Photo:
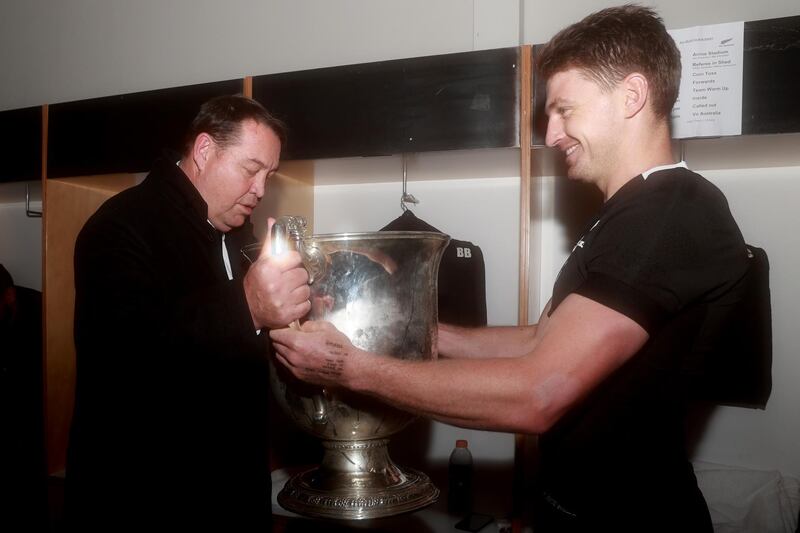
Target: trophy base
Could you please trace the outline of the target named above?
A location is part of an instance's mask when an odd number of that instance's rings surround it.
[[[310,517],[345,520],[359,520],[386,517],[417,510],[432,504],[438,499],[439,491],[425,474],[412,469],[400,468],[393,464],[388,456],[386,439],[377,439],[373,441],[324,441],[325,453],[321,466],[304,471],[290,478],[278,495],[278,503],[287,510]]]

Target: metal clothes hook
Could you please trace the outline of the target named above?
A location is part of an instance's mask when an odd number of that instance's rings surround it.
[[[409,209],[406,205],[407,201],[409,203],[417,204],[420,202],[413,195],[407,192],[407,154],[403,152],[402,157],[402,194],[400,202],[401,208],[404,212]]]
[[[25,204],[26,210],[25,212],[27,217],[38,218],[42,217],[42,211],[35,211],[30,208],[30,196],[29,183],[26,182],[25,187]]]

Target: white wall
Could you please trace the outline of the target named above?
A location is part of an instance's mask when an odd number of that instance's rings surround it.
[[[481,247],[485,257],[487,290],[487,311],[490,324],[501,325],[515,324],[517,315],[518,268],[519,202],[518,149],[500,149],[428,153],[410,156],[407,168],[408,184],[406,189],[420,201],[418,205],[407,204],[417,216],[453,238],[470,241]],[[315,189],[314,233],[333,233],[355,231],[376,231],[402,214],[400,199],[402,191],[402,165],[400,156],[364,159],[360,158],[316,161],[314,174],[317,183],[345,181],[341,184],[317,185]]]
[[[225,0],[100,0],[4,0],[0,8],[0,68],[5,83],[0,84],[0,110],[262,74],[371,61],[412,57],[519,44],[518,0],[413,0],[391,1],[355,0]]]
[[[800,14],[800,6],[796,0],[772,0],[759,2],[750,0],[650,0],[637,3],[655,8],[662,17],[668,30],[700,25],[739,21],[747,21],[796,15]],[[544,43],[559,30],[591,13],[607,7],[628,3],[624,1],[596,0],[575,0],[560,3],[555,10],[552,3],[541,0],[524,0],[523,40],[527,43]]]
[[[800,144],[800,135],[783,135],[743,139],[722,139],[687,143],[685,150],[686,160],[716,184],[725,194],[747,242],[765,249],[769,256],[773,322],[773,394],[765,411],[730,408],[719,408],[710,421],[708,431],[697,452],[698,458],[708,461],[778,470],[800,477],[800,418],[797,414],[797,406],[800,401],[797,385],[800,381],[800,332],[798,328],[797,307],[800,300],[800,286],[795,279],[800,269],[800,241],[793,230],[800,225],[800,213],[795,204],[800,195],[800,155],[796,149]],[[742,158],[750,160],[749,165],[742,165]]]

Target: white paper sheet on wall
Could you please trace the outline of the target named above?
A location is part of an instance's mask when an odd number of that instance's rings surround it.
[[[679,96],[671,115],[674,138],[681,138],[736,135],[741,135],[743,45],[744,35],[744,22],[739,22],[701,26],[669,31],[681,52],[682,70]]]

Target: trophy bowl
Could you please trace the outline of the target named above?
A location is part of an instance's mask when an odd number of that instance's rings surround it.
[[[281,217],[272,229],[272,252],[278,254],[289,248],[298,250],[309,273],[312,307],[307,319],[328,321],[348,337],[355,346],[372,353],[409,360],[430,360],[437,358],[437,282],[439,263],[450,237],[437,232],[376,232],[306,235],[306,223],[302,217]],[[374,399],[339,389],[331,390],[301,383],[271,360],[271,386],[278,404],[293,422],[322,441],[323,453],[322,464],[291,477],[278,495],[278,503],[287,510],[312,517],[354,520],[384,517],[420,509],[436,501],[440,492],[424,473],[394,465],[388,454],[389,437],[412,422],[415,416]],[[252,262],[258,255],[261,243],[243,248],[242,253]]]

